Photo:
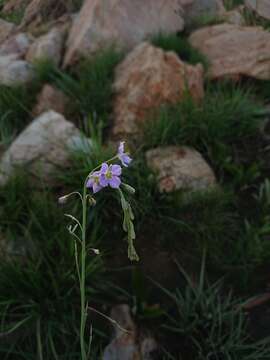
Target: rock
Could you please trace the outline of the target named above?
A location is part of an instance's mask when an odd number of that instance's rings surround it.
[[[245,0],[245,6],[253,11],[258,15],[263,18],[267,20],[270,20],[270,1],[268,0]]]
[[[11,55],[7,56],[0,56],[0,84],[9,86],[13,86],[19,84],[26,84],[32,81],[34,77],[34,69],[30,64],[23,60],[17,60],[15,55]]]
[[[115,94],[113,107],[114,119],[114,125],[112,131],[113,137],[118,138],[125,136],[137,134],[142,124],[152,111],[158,108],[165,103],[175,103],[181,101],[186,91],[189,90],[193,98],[198,101],[202,99],[204,94],[203,83],[203,69],[201,64],[194,66],[182,62],[176,54],[172,52],[166,52],[145,42],[137,46],[116,69],[115,80],[113,86]]]
[[[16,55],[17,59],[21,59],[25,56],[33,41],[33,38],[29,35],[25,33],[19,33],[6,40],[0,47],[0,56],[12,55]]]
[[[35,27],[52,18],[56,18],[62,15],[66,10],[66,6],[64,1],[46,0],[32,0],[28,5],[25,10],[23,18],[21,24],[21,28],[31,28]]]
[[[226,11],[222,16],[225,22],[231,24],[235,25],[244,26],[246,22],[245,23],[245,19],[243,15],[244,8],[243,6],[239,6],[230,11]]]
[[[0,46],[9,36],[10,38],[11,34],[15,31],[16,27],[15,25],[0,18]]]
[[[26,167],[33,178],[38,180],[38,183],[42,180],[42,184],[46,183],[50,183],[54,181],[56,172],[64,169],[68,166],[70,156],[69,149],[75,139],[80,136],[80,132],[73,124],[69,122],[61,115],[53,111],[49,111],[34,120],[15,140],[4,154],[0,164],[0,184],[4,185],[12,175],[17,167]]]
[[[218,17],[222,15],[225,11],[225,9],[222,0],[193,0],[187,1],[188,0],[184,1],[184,17],[185,23],[190,24],[203,17]]]
[[[210,67],[208,75],[210,79],[216,79],[229,77],[230,78],[238,79],[242,76],[247,76],[262,80],[270,80],[270,33],[261,27],[243,27],[235,25],[225,24],[221,24],[200,29],[191,34],[189,39],[191,44],[205,55],[209,59]]]
[[[47,111],[52,110],[61,114],[65,114],[69,101],[69,99],[63,92],[52,86],[48,84],[47,84],[45,85],[44,85],[37,99],[37,103],[32,113],[34,117],[36,117],[42,113]]]
[[[157,345],[155,341],[152,337],[146,337],[143,339],[139,336],[137,328],[130,315],[130,311],[129,306],[124,304],[116,306],[112,309],[111,315],[110,317],[116,322],[114,326],[115,336],[111,343],[106,347],[103,356],[103,360],[149,360],[153,359],[151,355],[153,352],[157,350]]]
[[[161,147],[147,151],[146,156],[148,168],[157,173],[158,184],[160,192],[172,192],[178,190],[191,190],[193,191],[206,190],[210,187],[216,184],[215,176],[212,170],[200,154],[194,149],[184,146],[169,146],[165,147]]]
[[[6,2],[5,3],[3,9],[1,10],[2,14],[7,15],[11,15],[12,13],[22,11],[25,7],[31,1],[29,0],[10,0]]]
[[[26,56],[27,61],[32,62],[41,59],[47,59],[53,61],[56,65],[60,65],[64,43],[65,35],[63,31],[59,28],[54,28],[46,34],[36,39],[29,49]]]
[[[181,15],[182,11],[181,0],[117,0],[113,1],[107,0],[103,1],[95,0],[86,0],[71,30],[67,44],[67,49],[64,61],[64,66],[72,65],[79,57],[91,55],[101,48],[114,44],[119,48],[130,49],[146,38],[161,32],[168,33],[174,33],[183,29],[184,23]]]

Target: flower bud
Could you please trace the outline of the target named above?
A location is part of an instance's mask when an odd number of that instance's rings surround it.
[[[66,203],[69,196],[70,195],[67,195],[63,196],[59,198],[58,197],[58,202],[61,206],[62,205]]]
[[[100,250],[99,249],[91,248],[91,250],[95,255],[99,255],[100,254]]]
[[[91,206],[95,206],[96,205],[96,201],[93,197],[89,196],[88,199],[90,207]]]
[[[123,188],[129,193],[133,195],[133,193],[134,195],[136,190],[131,186],[127,184],[123,183],[122,184]]]

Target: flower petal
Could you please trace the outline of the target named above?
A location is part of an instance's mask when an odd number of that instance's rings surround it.
[[[93,193],[96,193],[102,189],[102,186],[101,185],[96,183],[97,182],[94,182],[93,187]]]
[[[119,188],[119,187],[121,183],[121,182],[120,178],[117,176],[113,176],[109,181],[109,183],[110,187],[115,188]]]
[[[124,146],[125,142],[123,141],[121,142],[120,143],[118,149],[118,155],[122,155],[124,152]]]
[[[93,186],[94,181],[93,178],[90,177],[87,181],[86,186],[88,188],[92,188]]]
[[[127,154],[123,154],[123,157],[122,155],[121,159],[123,166],[128,167],[128,166],[131,162],[132,161],[131,156],[130,158]]]
[[[100,174],[105,174],[108,170],[109,167],[107,163],[102,163],[100,171]]]
[[[101,174],[100,179],[99,177],[99,182],[102,187],[104,187],[108,186],[109,182],[109,181],[104,174]]]
[[[111,167],[111,171],[112,175],[119,176],[121,175],[122,171],[122,169],[120,165],[112,165]]]

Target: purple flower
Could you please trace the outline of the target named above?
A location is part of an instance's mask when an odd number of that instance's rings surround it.
[[[118,153],[117,155],[123,166],[128,167],[128,166],[132,160],[129,156],[124,150],[124,146],[125,142],[120,142],[118,149]]]
[[[119,188],[121,181],[120,176],[122,172],[121,166],[117,165],[110,165],[109,167],[107,163],[103,163],[101,166],[100,175],[101,173],[99,180],[101,186],[104,187],[108,186],[108,185],[113,188]]]
[[[96,171],[92,173],[89,178],[86,185],[87,188],[92,188],[94,194],[95,193],[96,193],[102,189],[103,187],[100,182],[100,178],[101,174],[100,171]]]

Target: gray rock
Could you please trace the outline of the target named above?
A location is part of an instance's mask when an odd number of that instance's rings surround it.
[[[185,146],[168,146],[166,147],[161,147],[147,151],[146,157],[149,168],[156,172],[160,191],[169,193],[178,190],[189,190],[196,191],[208,189],[216,184],[215,176],[213,171],[203,158],[200,153],[193,149]]]
[[[222,16],[225,22],[231,24],[242,26],[244,26],[246,22],[243,14],[244,6],[239,6],[229,11],[226,11]]]
[[[143,337],[139,334],[135,324],[130,314],[130,309],[128,305],[123,304],[114,307],[111,312],[111,319],[115,320],[114,327],[114,338],[111,342],[105,349],[103,356],[103,360],[151,360],[153,359],[151,355],[152,352],[157,350],[157,345],[155,341],[152,337],[148,336]]]
[[[268,0],[245,0],[245,6],[253,11],[258,15],[263,18],[267,20],[270,20],[270,1]]]
[[[184,8],[185,12],[184,19],[186,24],[190,24],[195,21],[201,18],[208,17],[218,17],[222,15],[225,11],[225,9],[222,0],[186,0],[188,1],[184,1]]]
[[[5,42],[4,41],[0,47],[0,56],[12,55],[16,55],[17,59],[21,59],[25,56],[33,41],[33,37],[25,33],[20,33],[8,38]]]
[[[64,60],[64,66],[70,65],[83,56],[89,56],[100,49],[112,44],[114,44],[119,48],[125,48],[130,49],[146,38],[154,35],[160,32],[170,33],[174,33],[183,29],[184,23],[181,15],[183,10],[181,0],[117,0],[113,1],[109,0],[86,0],[81,10],[72,27],[67,44],[67,49]]]
[[[4,85],[11,86],[19,84],[26,84],[32,81],[34,77],[34,72],[33,68],[30,64],[23,60],[17,60],[17,55],[10,55],[8,56],[0,56],[0,84]]]
[[[43,183],[49,182],[53,182],[56,172],[61,169],[64,170],[68,166],[70,157],[70,149],[74,139],[81,135],[78,129],[61,115],[52,111],[50,111],[43,114],[32,122],[15,140],[4,154],[0,164],[0,184],[4,185],[13,174],[17,167],[22,167],[27,168],[28,172],[32,175],[34,179],[42,180]]]

